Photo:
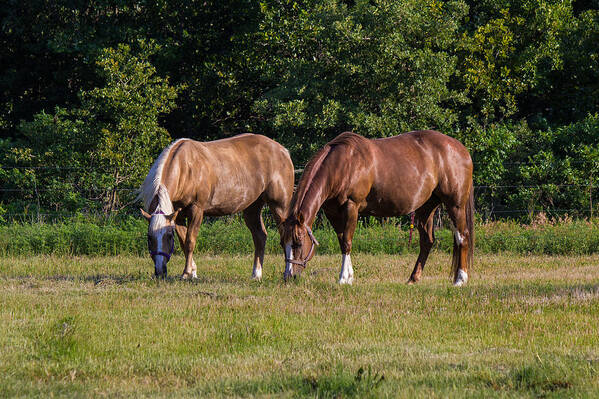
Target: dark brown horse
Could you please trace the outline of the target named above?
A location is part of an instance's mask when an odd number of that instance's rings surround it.
[[[370,140],[351,132],[342,133],[330,142],[313,157],[306,167],[291,202],[289,214],[284,223],[281,239],[286,258],[285,278],[299,275],[313,255],[316,241],[310,229],[321,206],[337,234],[342,254],[342,262],[339,284],[349,284],[353,283],[353,270],[350,256],[358,215],[370,215],[383,217],[404,215],[414,212],[420,239],[420,253],[408,283],[416,283],[421,277],[422,271],[434,241],[433,217],[436,209],[444,204],[455,227],[453,255],[453,283],[458,286],[467,282],[468,268],[472,263],[474,243],[473,219],[474,207],[473,203],[472,160],[466,148],[457,140],[436,131],[414,131],[394,137]]]
[[[264,204],[268,204],[278,226],[286,214],[293,191],[294,177],[293,165],[287,150],[283,146],[264,136],[251,134],[243,134],[235,137],[209,142],[199,142],[188,139],[177,140],[164,150],[153,165],[142,186],[140,196],[143,200],[145,209],[141,213],[149,221],[148,236],[148,248],[153,259],[157,276],[166,276],[167,270],[166,265],[174,249],[174,230],[178,235],[186,260],[183,278],[197,276],[196,265],[192,257],[196,242],[196,238],[204,216],[219,216],[243,212],[244,220],[251,232],[255,247],[252,278],[261,279],[266,237],[266,233],[261,214]]]

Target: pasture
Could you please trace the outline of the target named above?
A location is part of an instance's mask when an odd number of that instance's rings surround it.
[[[355,281],[353,286],[337,286],[340,255],[317,255],[300,279],[286,285],[282,284],[283,256],[266,255],[263,282],[250,282],[252,256],[196,255],[199,279],[184,282],[174,277],[161,282],[152,278],[153,267],[149,258],[130,255],[111,257],[43,256],[2,256],[0,265],[0,396],[33,397],[411,397],[599,397],[599,255],[563,256],[478,254],[469,284],[457,290],[449,284],[449,254],[435,251],[427,264],[422,282],[412,287],[405,284],[416,256],[354,254]],[[184,260],[179,254],[168,264],[171,277],[182,272]]]

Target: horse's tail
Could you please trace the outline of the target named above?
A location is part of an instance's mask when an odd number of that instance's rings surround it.
[[[473,256],[475,243],[474,234],[474,189],[473,182],[471,182],[471,186],[470,191],[468,202],[466,209],[466,220],[468,232],[468,258],[467,262],[469,270],[470,271],[473,265]]]
[[[471,184],[470,191],[465,211],[466,225],[468,233],[467,237],[468,243],[467,265],[469,272],[473,265],[473,256],[475,243],[474,236],[474,188],[472,182]],[[454,233],[454,240],[452,262],[452,272],[454,277],[461,263],[461,253],[457,239]]]

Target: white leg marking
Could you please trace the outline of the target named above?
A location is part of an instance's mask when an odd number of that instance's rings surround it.
[[[468,274],[464,271],[462,269],[458,269],[458,275],[456,281],[454,282],[454,286],[459,287],[467,283],[468,279]]]
[[[252,276],[252,279],[259,280],[261,280],[262,274],[262,267],[258,268],[259,261],[256,261],[254,265]]]
[[[464,239],[457,230],[454,230],[454,234],[456,242],[460,245],[462,245],[464,241]]]
[[[197,267],[194,260],[192,258],[192,273],[191,275],[192,279],[196,279],[197,277]]]
[[[350,254],[342,254],[342,264],[339,279],[339,284],[353,284],[353,270],[352,265],[351,258]]]
[[[289,243],[285,245],[285,253],[286,259],[294,260],[293,259],[293,251],[290,243]],[[290,262],[286,262],[285,275],[284,273],[285,278],[288,278],[292,276],[292,265]]]

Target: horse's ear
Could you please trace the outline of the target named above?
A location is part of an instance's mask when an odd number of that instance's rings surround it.
[[[151,219],[151,215],[144,211],[145,210],[140,208],[140,210],[142,214],[143,217],[149,222]]]
[[[183,208],[178,208],[175,212],[170,215],[166,216],[167,219],[171,222],[175,220],[176,220],[178,214],[181,210]]]

